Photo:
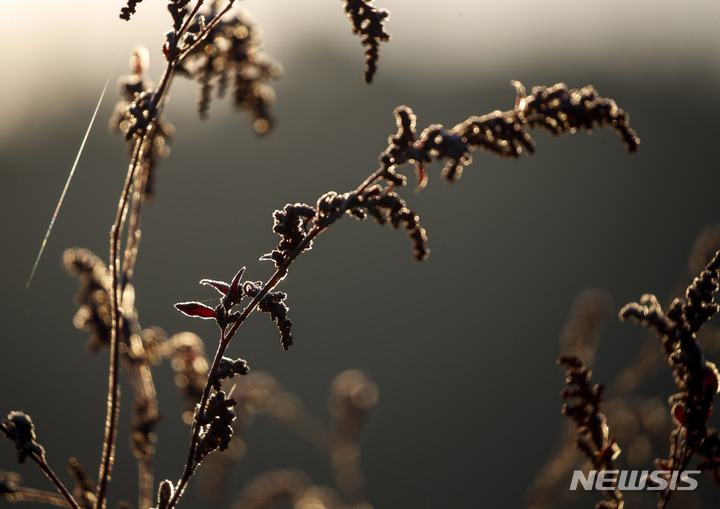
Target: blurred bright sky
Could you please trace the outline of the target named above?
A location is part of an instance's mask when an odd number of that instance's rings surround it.
[[[561,49],[571,48],[577,58],[612,53],[617,65],[630,66],[641,64],[648,54],[667,55],[668,59],[711,59],[720,47],[720,3],[714,0],[675,1],[661,0],[628,2],[621,0],[597,2],[557,1],[552,3],[523,0],[508,2],[487,2],[479,0],[377,0],[376,4],[393,12],[388,27],[394,39],[381,50],[381,69],[391,66],[413,72],[429,80],[442,77],[442,70],[453,71],[452,79],[458,79],[458,72],[480,73],[484,70],[496,72],[504,65],[519,65],[522,59],[548,59],[548,53],[558,52],[557,58],[567,58]],[[130,23],[117,19],[123,1],[93,1],[1,0],[0,8],[3,72],[4,79],[0,83],[3,100],[3,120],[0,124],[0,137],[7,133],[19,117],[38,107],[48,107],[42,99],[49,82],[63,86],[76,86],[78,78],[85,82],[87,90],[100,90],[111,68],[115,77],[125,72],[127,55],[134,44],[141,43],[148,46],[155,61],[154,72],[159,73],[157,59],[169,18],[162,2],[147,0],[138,6],[138,11]],[[267,51],[283,62],[294,52],[302,52],[309,42],[325,41],[363,62],[358,39],[352,35],[339,0],[268,1],[247,0],[237,4],[249,11],[263,27]],[[427,62],[429,57],[433,62],[432,68],[418,68],[418,62]]]

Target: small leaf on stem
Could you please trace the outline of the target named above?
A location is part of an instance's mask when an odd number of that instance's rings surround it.
[[[230,286],[230,291],[234,293],[236,293],[237,292],[240,281],[245,271],[245,267],[242,267],[237,273],[234,277]]]
[[[214,288],[223,295],[228,295],[231,286],[224,282],[206,279],[200,280],[200,284],[212,286]]]
[[[178,310],[187,315],[193,317],[199,317],[205,319],[216,319],[216,313],[214,309],[199,302],[185,302],[175,304],[175,306]]]

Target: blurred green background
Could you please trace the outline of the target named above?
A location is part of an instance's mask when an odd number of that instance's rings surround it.
[[[203,278],[228,279],[243,265],[250,280],[267,279],[273,268],[256,260],[277,245],[270,213],[288,202],[313,202],[327,190],[350,191],[377,167],[377,157],[396,128],[391,111],[402,103],[414,108],[420,129],[435,122],[451,126],[470,116],[513,107],[515,95],[508,81],[518,79],[528,87],[565,81],[571,88],[591,84],[626,110],[642,141],[639,153],[628,157],[615,133],[606,129],[557,139],[536,132],[537,154],[514,162],[479,153],[458,183],[446,186],[433,166],[424,192],[402,191],[427,228],[431,255],[425,263],[414,263],[405,233],[347,219],[333,227],[296,263],[280,289],[287,293],[297,344],[283,353],[275,326],[264,316],[250,320],[228,352],[247,359],[252,369],[268,371],[326,421],[326,398],[333,375],[347,368],[362,368],[380,385],[380,402],[362,451],[368,499],[376,507],[516,507],[543,462],[556,446],[556,434],[565,424],[560,412],[563,374],[556,364],[559,336],[575,295],[589,286],[607,289],[614,303],[593,371],[596,381],[611,382],[642,342],[641,328],[616,322],[617,309],[649,292],[665,298],[687,266],[688,251],[702,225],[717,223],[720,180],[717,163],[720,5],[713,1],[574,2],[376,1],[393,13],[387,27],[394,39],[381,47],[378,73],[372,87],[362,83],[363,51],[338,1],[242,2],[263,28],[267,52],[284,66],[284,77],[276,85],[275,130],[269,138],[256,138],[245,115],[235,113],[227,101],[215,100],[206,122],[195,116],[196,84],[177,80],[165,114],[178,128],[170,157],[159,167],[156,201],[146,209],[135,281],[141,324],[160,326],[170,333],[191,329],[214,351],[215,325],[183,318],[172,306],[174,302],[214,298],[213,291],[196,283]],[[0,411],[24,410],[32,416],[50,461],[60,472],[65,458],[76,455],[93,473],[100,456],[105,412],[107,353],[90,358],[83,349],[87,334],[72,327],[77,282],[58,266],[64,248],[85,246],[107,259],[108,234],[128,162],[124,141],[106,130],[117,95],[110,89],[30,290],[24,288],[40,243],[108,72],[112,82],[125,73],[131,47],[140,43],[151,49],[150,77],[159,79],[162,61],[160,49],[169,20],[161,2],[143,2],[130,24],[116,19],[122,2],[49,2],[4,0],[0,5],[3,24],[0,139],[1,316]],[[271,467],[306,468],[320,485],[333,481],[327,464],[308,446],[269,420],[260,418],[246,438],[249,449],[229,491],[237,493],[246,479]],[[178,418],[182,408],[168,365],[154,371],[165,419],[158,430],[157,477],[178,478],[190,435]],[[111,500],[135,500],[135,467],[126,445],[130,402],[127,388]],[[17,466],[10,442],[0,444],[0,469],[19,471],[30,486],[49,486],[32,465]],[[699,479],[704,507],[718,506],[720,492],[708,477]],[[674,390],[666,370],[648,393],[666,399]],[[201,507],[191,488],[182,506]]]

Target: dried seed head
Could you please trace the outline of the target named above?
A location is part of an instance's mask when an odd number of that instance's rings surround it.
[[[348,18],[352,24],[352,29],[353,33],[361,37],[362,45],[366,47],[365,55],[366,59],[366,65],[364,77],[366,83],[371,83],[377,70],[377,63],[379,56],[379,48],[380,42],[386,42],[390,40],[390,36],[385,29],[385,23],[389,18],[390,14],[388,10],[375,8],[372,4],[373,0],[343,0],[345,4],[344,8]]]
[[[294,204],[288,204],[281,210],[276,210],[273,214],[274,222],[273,231],[282,238],[275,250],[268,254],[264,255],[261,259],[268,260],[273,260],[278,268],[286,260],[295,249],[299,247],[306,236],[310,226],[311,221],[315,218],[316,212],[314,208],[305,204],[298,203]],[[303,252],[312,248],[312,241],[303,247]]]
[[[571,134],[582,128],[590,132],[596,124],[602,126],[609,125],[620,134],[628,152],[633,152],[637,151],[640,140],[636,133],[629,125],[629,117],[613,100],[600,97],[592,86],[586,86],[580,89],[568,89],[564,83],[559,83],[551,87],[537,86],[532,89],[532,94],[521,99],[522,107],[518,105],[517,113],[528,127],[539,127],[555,135],[566,134]]]
[[[144,136],[148,147],[142,152],[143,158],[139,167],[138,182],[142,183],[141,198],[150,201],[154,194],[155,170],[160,159],[168,156],[170,152],[169,144],[175,132],[174,127],[161,115],[157,116],[157,105],[154,105],[154,84],[145,77],[149,62],[149,54],[146,48],[136,47],[131,54],[130,63],[131,74],[120,78],[119,84],[122,100],[116,104],[114,113],[109,123],[110,131],[123,134],[128,143],[128,152],[132,155],[137,141]]]
[[[259,311],[270,314],[271,319],[275,322],[281,335],[281,344],[284,350],[288,350],[293,345],[292,327],[293,323],[287,316],[289,309],[284,301],[287,296],[284,292],[270,292],[262,298],[258,306]],[[249,296],[254,298],[262,290],[262,283],[260,283],[246,285],[246,292]]]
[[[228,398],[223,391],[219,391],[212,394],[208,400],[207,408],[203,414],[194,416],[196,420],[202,427],[200,433],[200,437],[196,451],[194,460],[197,466],[207,455],[216,450],[223,451],[227,449],[233,434],[232,422],[236,419],[236,414],[234,408],[237,402],[232,398]]]
[[[206,37],[198,44],[193,46],[196,35],[205,30],[204,22],[202,16],[190,26],[188,37],[180,43],[179,51],[190,50],[180,61],[177,69],[179,74],[198,82],[201,87],[197,110],[202,118],[206,118],[213,95],[222,98],[230,87],[232,90],[232,99],[236,108],[249,114],[252,120],[253,128],[257,134],[266,134],[271,130],[273,122],[269,112],[270,106],[274,101],[274,90],[267,84],[271,81],[279,79],[283,69],[262,51],[261,30],[244,13],[237,13],[233,16],[226,15],[210,29]],[[214,12],[207,17],[214,16]]]
[[[44,449],[36,441],[35,429],[32,420],[29,415],[22,412],[14,411],[8,414],[7,418],[0,423],[0,430],[4,433],[7,438],[15,443],[18,462],[23,463],[26,457],[31,454],[36,454],[43,458],[44,456]]]
[[[160,484],[158,488],[158,502],[157,509],[167,509],[172,498],[174,494],[175,489],[173,483],[168,480],[163,480]]]
[[[141,3],[143,0],[128,0],[126,6],[122,8],[119,17],[124,20],[129,21],[131,16],[136,13],[136,8],[137,4]]]
[[[221,388],[221,382],[226,379],[232,378],[236,375],[247,375],[249,372],[249,367],[246,361],[242,359],[236,359],[234,360],[227,357],[223,357],[216,371],[210,374],[209,384],[218,392]]]

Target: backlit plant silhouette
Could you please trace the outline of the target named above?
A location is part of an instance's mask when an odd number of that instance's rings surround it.
[[[75,485],[71,492],[50,467],[30,416],[13,410],[0,425],[5,436],[14,443],[19,462],[30,458],[48,475],[60,494],[22,487],[13,473],[1,474],[0,491],[10,501],[30,500],[78,508],[105,508],[113,466],[120,410],[119,398],[120,370],[124,371],[134,395],[131,448],[138,465],[139,508],[175,508],[196,472],[201,486],[221,481],[237,441],[256,413],[266,413],[287,424],[327,455],[335,476],[336,491],[319,488],[303,473],[292,471],[270,472],[251,483],[239,497],[241,507],[306,506],[312,498],[318,508],[367,507],[359,461],[361,442],[369,416],[378,398],[378,389],[368,377],[357,371],[344,372],[333,381],[331,400],[333,427],[315,419],[268,374],[251,372],[247,361],[225,356],[228,345],[254,310],[266,313],[278,328],[282,348],[289,349],[295,340],[287,302],[292,298],[276,289],[287,276],[295,259],[313,247],[319,236],[346,216],[404,230],[411,243],[413,259],[421,261],[429,257],[428,237],[418,214],[401,194],[408,181],[407,170],[415,174],[417,191],[429,184],[429,166],[442,162],[441,177],[448,182],[457,182],[478,148],[505,159],[536,152],[530,131],[536,128],[557,136],[608,126],[617,132],[627,152],[636,152],[640,140],[629,124],[629,117],[613,100],[601,97],[593,87],[571,88],[562,83],[526,89],[514,80],[516,95],[513,107],[467,118],[448,129],[436,123],[419,129],[415,113],[407,105],[394,108],[397,130],[379,156],[379,166],[354,188],[343,192],[328,191],[312,203],[289,203],[274,212],[272,230],[280,239],[275,247],[258,248],[258,256],[274,265],[274,273],[265,281],[247,279],[245,267],[223,281],[204,279],[199,282],[220,294],[214,306],[202,302],[208,295],[181,297],[175,307],[187,316],[213,320],[220,331],[211,360],[205,354],[206,343],[193,333],[184,332],[168,337],[160,327],[141,327],[132,282],[139,246],[143,205],[155,194],[154,173],[161,158],[167,157],[175,129],[162,114],[175,78],[184,77],[200,84],[199,115],[206,117],[211,99],[230,95],[233,106],[249,114],[257,134],[270,134],[273,124],[270,110],[274,94],[269,82],[280,77],[280,67],[262,52],[258,29],[234,8],[236,2],[168,0],[171,25],[162,48],[165,68],[156,85],[148,79],[148,52],[138,47],[130,57],[130,74],[121,81],[121,98],[110,126],[127,140],[130,162],[110,236],[109,262],[85,249],[68,249],[63,256],[64,267],[81,280],[75,324],[91,332],[90,350],[109,349],[108,401],[103,451],[96,483],[75,458],[69,462]],[[694,347],[694,334],[715,309],[712,299],[717,286],[716,261],[683,301],[663,315],[655,299],[624,309],[623,318],[634,318],[663,335],[664,352],[679,385],[672,412],[677,422],[668,467],[684,468],[694,454],[702,456],[717,478],[717,440],[705,424],[717,386],[716,370]],[[153,467],[157,426],[160,416],[151,370],[163,360],[170,360],[186,403],[184,419],[191,429],[185,462],[175,478],[156,483]],[[587,369],[578,357],[564,357],[572,384],[565,397],[580,396],[580,402],[564,410],[580,427],[579,446],[598,469],[609,469],[618,447],[608,436],[607,422],[600,410],[602,392],[593,389]],[[352,29],[365,48],[365,81],[370,83],[377,71],[380,43],[390,40],[385,25],[390,13],[364,0],[343,1]],[[119,16],[129,21],[141,7],[141,0],[129,0]],[[608,503],[620,508],[623,498],[617,489]],[[204,468],[214,473],[203,479]]]
[[[719,350],[716,330],[704,327],[719,308],[714,298],[718,290],[720,250],[720,230],[714,227],[702,230],[690,255],[690,268],[700,273],[688,287],[674,292],[683,295],[672,300],[667,311],[663,311],[657,296],[650,294],[643,295],[639,303],[629,303],[619,311],[620,320],[634,320],[661,337],[661,356],[653,355],[657,348],[657,339],[651,336],[639,347],[636,355],[607,390],[604,385],[591,383],[589,369],[598,345],[598,331],[609,306],[607,295],[591,290],[579,296],[565,331],[562,348],[567,352],[557,361],[567,368],[566,386],[561,395],[566,401],[562,412],[575,424],[574,441],[566,436],[566,447],[555,452],[541,471],[526,496],[526,506],[536,508],[560,506],[578,494],[568,490],[568,480],[573,470],[579,468],[578,456],[571,451],[574,444],[594,470],[617,471],[619,462],[631,467],[664,472],[665,488],[655,490],[658,508],[666,507],[674,493],[670,486],[677,481],[677,473],[690,469],[706,472],[715,483],[719,482],[719,437],[716,430],[708,426],[720,377],[715,365],[706,358]],[[657,399],[644,400],[633,395],[638,386],[660,368],[662,359],[670,367],[678,393],[669,396],[669,410]],[[617,482],[612,490],[602,492],[605,497],[596,507],[619,509],[624,507],[647,506],[647,493],[630,490],[622,492]],[[653,450],[661,456],[649,464]],[[626,458],[623,449],[626,444],[630,453]],[[682,494],[687,497],[695,493],[686,491]],[[647,482],[637,478],[634,484]]]

